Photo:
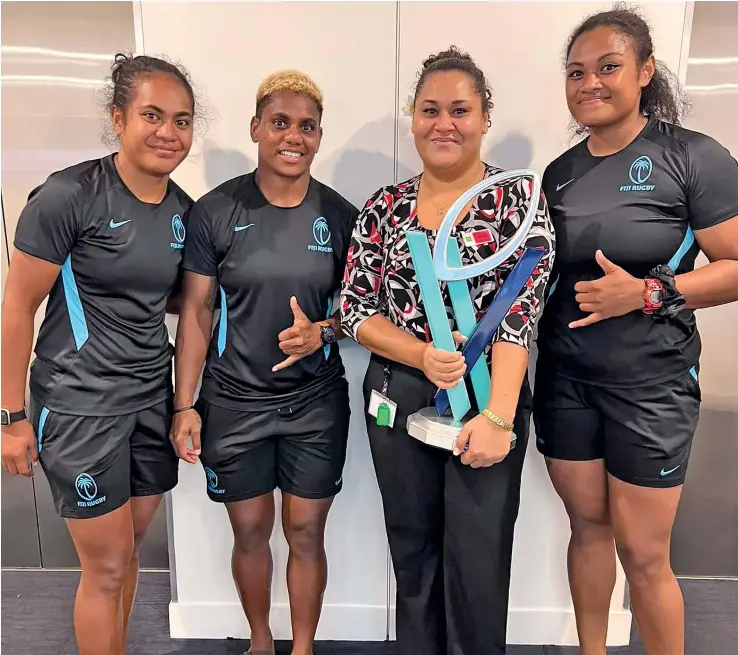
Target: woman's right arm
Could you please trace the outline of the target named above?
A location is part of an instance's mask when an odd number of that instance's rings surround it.
[[[2,306],[2,406],[11,412],[18,411],[25,406],[27,377],[34,335],[34,318],[40,304],[48,296],[84,227],[84,207],[77,204],[76,195],[78,188],[67,181],[63,175],[54,174],[29,194],[28,201],[19,217],[14,240],[15,249],[6,281]],[[2,428],[2,465],[10,473],[31,476],[32,470],[27,461],[38,462],[37,446],[32,426],[27,419]]]
[[[361,212],[353,231],[341,293],[342,329],[358,342],[374,353],[391,360],[419,369],[438,387],[447,389],[456,386],[466,369],[460,352],[451,353],[434,348],[432,343],[425,343],[394,324],[380,313],[379,295],[383,268],[382,253],[384,246],[379,219],[389,211],[385,199],[385,190],[380,190],[369,201]],[[465,339],[455,332],[454,337],[459,344]]]
[[[22,410],[25,406],[27,376],[34,336],[34,317],[42,301],[47,297],[59,274],[61,266],[36,258],[16,249],[13,255],[6,282],[2,304],[2,326],[1,330],[2,352],[2,406],[12,413]],[[12,474],[33,475],[29,460],[35,464],[38,460],[36,440],[31,423],[27,419],[2,428],[2,464],[4,469]]]
[[[218,285],[215,277],[210,277],[187,271],[184,275],[183,290],[180,299],[181,305],[176,337],[175,356],[175,386],[174,407],[176,412],[172,426],[172,441],[179,457],[190,463],[195,463],[200,451],[200,419],[195,409],[190,409],[194,404],[194,397],[200,375],[203,369],[211,336],[214,310]],[[186,441],[189,436],[192,440],[192,449],[187,446]]]
[[[195,392],[205,361],[212,333],[213,316],[218,294],[217,267],[217,252],[214,243],[212,222],[202,199],[194,205],[189,218],[183,265],[184,270],[182,291],[179,297],[180,307],[175,349],[175,376],[174,415],[170,437],[178,456],[189,463],[195,463],[200,453],[200,438],[201,422],[197,411],[193,408]],[[192,447],[187,446],[188,437],[192,442]]]

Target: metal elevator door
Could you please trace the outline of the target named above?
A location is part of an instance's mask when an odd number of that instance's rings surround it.
[[[703,399],[699,424],[694,442],[686,480],[672,538],[672,564],[677,575],[703,577],[738,577],[738,373],[738,333],[738,302],[720,307],[700,310],[696,313],[703,344],[700,378]],[[738,111],[738,2],[696,2],[694,9],[686,82],[686,89],[693,107],[684,126],[716,138],[738,160],[738,132],[734,126]],[[706,263],[705,255],[699,255],[698,264]]]

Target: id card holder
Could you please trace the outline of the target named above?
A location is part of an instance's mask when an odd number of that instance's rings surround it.
[[[368,413],[376,419],[376,424],[381,427],[393,427],[395,419],[397,404],[388,398],[387,393],[389,383],[390,371],[386,365],[384,371],[385,376],[382,391],[378,393],[375,389],[371,391],[368,410]]]

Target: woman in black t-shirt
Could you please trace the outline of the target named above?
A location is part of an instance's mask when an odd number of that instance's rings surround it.
[[[547,167],[543,185],[556,231],[557,256],[538,338],[539,351],[533,409],[539,449],[546,457],[552,481],[570,516],[569,574],[582,654],[604,654],[610,601],[615,581],[615,548],[619,552],[629,583],[633,609],[648,655],[684,654],[683,602],[669,562],[670,535],[683,484],[700,405],[699,370],[700,343],[693,310],[737,300],[738,289],[738,164],[723,147],[707,136],[679,127],[682,104],[667,69],[655,61],[648,26],[636,13],[620,9],[591,16],[578,27],[567,45],[566,94],[571,115],[587,137]],[[712,263],[694,271],[695,258],[702,249]]]

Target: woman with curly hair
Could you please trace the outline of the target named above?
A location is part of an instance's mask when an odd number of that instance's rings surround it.
[[[386,528],[397,582],[396,620],[399,655],[492,655],[505,652],[512,547],[531,412],[531,393],[527,378],[529,348],[553,256],[553,230],[543,194],[533,198],[529,179],[514,179],[485,190],[460,213],[455,229],[463,266],[488,258],[510,240],[532,209],[535,221],[523,245],[542,249],[542,259],[530,278],[513,293],[516,297],[482,358],[491,370],[491,394],[479,414],[465,423],[453,453],[415,440],[406,430],[408,416],[432,404],[435,392],[462,383],[467,367],[461,354],[434,347],[406,234],[408,230],[423,232],[433,247],[438,229],[449,207],[472,186],[502,171],[481,161],[481,143],[488,128],[492,97],[484,74],[469,56],[453,48],[426,59],[415,88],[412,127],[416,148],[423,164],[422,173],[402,183],[382,188],[370,198],[360,215],[352,237],[342,295],[343,329],[373,353],[364,383],[367,429],[383,503]],[[522,247],[494,271],[470,280],[474,310],[480,315],[485,312],[521,257]],[[392,425],[371,413],[370,400],[375,391],[397,405]],[[440,287],[452,330],[456,328],[448,285]],[[458,344],[470,335],[454,334]],[[517,436],[515,448],[511,450],[512,432]]]
[[[725,148],[709,137],[679,126],[684,107],[678,86],[664,66],[656,61],[648,24],[634,11],[618,7],[586,19],[569,38],[566,59],[566,99],[578,132],[588,136],[549,165],[542,180],[559,244],[552,285],[540,325],[534,408],[538,449],[545,455],[551,479],[569,515],[572,532],[567,560],[582,655],[604,655],[610,602],[616,576],[616,548],[628,579],[633,611],[648,655],[684,655],[684,609],[679,586],[669,564],[670,539],[700,410],[699,361],[701,345],[693,310],[738,300],[738,164]],[[711,262],[695,271],[695,260],[701,249]]]
[[[169,177],[191,150],[194,121],[200,112],[186,71],[156,57],[117,55],[106,101],[119,146],[116,153],[53,173],[42,185],[32,191],[19,220],[3,302],[2,339],[2,466],[9,473],[30,476],[38,459],[47,477],[57,512],[66,520],[82,569],[74,610],[74,627],[80,655],[121,655],[125,652],[126,630],[137,586],[139,546],[164,494],[178,483],[178,462],[168,438],[172,415],[171,348],[164,316],[176,291],[191,200]],[[33,339],[35,313],[46,296],[48,304],[35,349],[36,357],[30,372],[30,405],[25,411],[26,378]]]

